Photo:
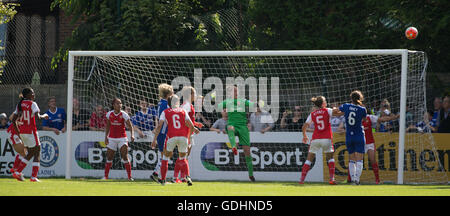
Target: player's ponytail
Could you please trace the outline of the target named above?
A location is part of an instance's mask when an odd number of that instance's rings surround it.
[[[361,91],[355,90],[357,91],[353,91],[350,95],[351,99],[353,104],[359,105],[361,106],[362,104],[363,99],[364,101],[363,93],[362,95]]]
[[[323,96],[317,96],[319,97],[315,97],[311,98],[311,102],[316,106],[320,108],[322,108],[322,105],[325,100],[325,97]]]
[[[17,105],[18,115],[20,116],[22,112],[22,107],[21,105],[23,101],[24,100],[29,97],[29,94],[33,92],[33,89],[29,87],[26,88],[25,87],[19,95],[19,103]]]

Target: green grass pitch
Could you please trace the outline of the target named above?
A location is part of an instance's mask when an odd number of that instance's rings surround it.
[[[363,185],[355,186],[347,184],[331,185],[324,183],[307,183],[300,185],[295,182],[236,182],[226,181],[220,182],[194,181],[194,185],[189,187],[185,184],[167,184],[163,186],[149,180],[137,180],[133,182],[129,182],[125,180],[108,180],[108,181],[93,179],[74,179],[68,180],[61,178],[44,178],[38,183],[28,181],[20,182],[12,178],[0,178],[0,196],[187,196],[293,196],[450,196],[450,185],[393,185],[389,184],[377,185]]]

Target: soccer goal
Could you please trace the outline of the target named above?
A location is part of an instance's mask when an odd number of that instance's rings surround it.
[[[150,115],[155,114],[159,100],[158,85],[162,83],[172,84],[176,95],[185,86],[193,86],[203,99],[194,101],[195,108],[211,125],[221,117],[221,109],[216,105],[231,95],[226,90],[228,86],[238,85],[239,91],[238,96],[257,103],[259,108],[247,109],[249,120],[255,111],[264,114],[252,128],[271,127],[267,132],[252,131],[250,137],[252,145],[251,151],[256,179],[298,181],[307,152],[307,144],[301,143],[301,130],[294,125],[305,120],[312,107],[310,97],[322,95],[326,97],[329,107],[350,102],[349,94],[354,90],[360,90],[365,96],[364,104],[372,115],[399,115],[397,119],[375,125],[375,147],[382,180],[399,184],[412,183],[444,183],[448,182],[444,160],[445,154],[428,131],[407,131],[408,126],[414,125],[422,120],[426,111],[426,74],[427,58],[425,52],[396,49],[391,50],[315,50],[293,51],[69,51],[67,118],[68,116],[66,178],[74,176],[102,176],[105,159],[104,133],[99,125],[88,125],[95,111],[98,115],[106,109],[111,110],[110,103],[114,97],[120,98],[130,116],[135,116],[137,112],[144,110]],[[228,148],[226,135],[216,132],[202,131],[197,138],[190,157],[191,171],[193,178],[201,180],[218,179],[238,179],[245,174],[245,162],[242,155],[235,157]],[[135,134],[137,140],[131,144],[129,154],[134,174],[146,179],[156,165],[160,153],[149,148],[153,136],[151,128]],[[336,174],[344,179],[347,175],[348,157],[345,148],[345,136],[334,132],[335,157],[337,161]],[[119,178],[126,175],[117,154],[110,175]],[[325,161],[320,157],[315,161],[318,179],[328,175]],[[370,180],[373,175],[365,156],[364,175]],[[174,167],[170,163],[169,170]]]

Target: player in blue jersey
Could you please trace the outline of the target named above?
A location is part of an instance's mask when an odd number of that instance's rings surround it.
[[[349,171],[351,178],[353,184],[359,185],[359,182],[363,167],[363,158],[365,151],[365,139],[364,128],[362,124],[363,119],[365,119],[367,114],[366,108],[362,106],[363,94],[359,91],[353,91],[350,95],[352,103],[347,103],[340,106],[339,110],[344,113],[345,122],[346,130],[346,144],[347,150],[349,154]]]
[[[49,110],[46,111],[46,114],[50,117],[47,119],[43,120],[42,125],[42,129],[48,131],[52,131],[56,134],[59,135],[60,133],[64,133],[66,130],[66,113],[64,109],[56,106],[56,97],[51,96],[53,97],[49,97],[47,101],[48,103]]]
[[[157,109],[158,116],[158,120],[155,122],[159,122],[160,115],[162,114],[165,109],[169,108],[168,102],[168,98],[173,94],[173,88],[172,86],[165,83],[158,85],[160,100],[158,104],[158,111]],[[155,182],[159,182],[160,180],[158,176],[158,173],[161,167],[161,160],[163,156],[163,153],[166,139],[167,129],[167,125],[164,124],[159,134],[154,134],[158,137],[157,138],[158,149],[161,155],[155,168],[151,176],[150,176]]]

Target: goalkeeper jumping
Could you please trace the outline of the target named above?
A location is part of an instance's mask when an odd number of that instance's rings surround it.
[[[247,126],[247,117],[246,108],[253,107],[254,103],[248,100],[244,99],[238,99],[237,97],[238,89],[236,85],[231,88],[226,89],[232,91],[233,91],[234,99],[227,99],[220,103],[218,106],[226,110],[228,117],[226,129],[232,149],[234,156],[238,154],[235,138],[237,135],[239,139],[239,144],[242,145],[244,152],[246,165],[248,169],[249,178],[252,182],[256,181],[253,175],[253,169],[252,158],[250,152],[250,137],[249,130]]]

